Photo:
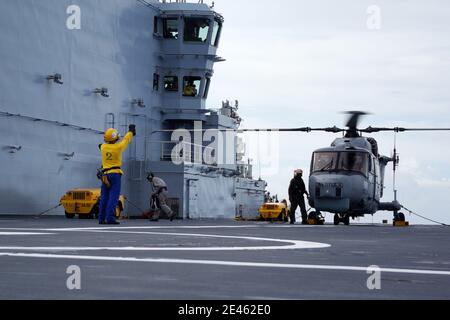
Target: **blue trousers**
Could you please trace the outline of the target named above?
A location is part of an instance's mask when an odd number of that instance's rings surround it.
[[[121,174],[108,174],[107,176],[111,186],[109,189],[103,183],[101,189],[101,196],[99,210],[99,221],[101,222],[105,221],[109,223],[109,222],[113,222],[116,220],[115,215],[116,208],[118,204],[119,199],[121,190]]]

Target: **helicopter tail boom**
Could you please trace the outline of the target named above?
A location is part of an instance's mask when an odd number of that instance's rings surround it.
[[[401,210],[402,209],[402,205],[397,201],[394,201],[390,202],[383,202],[379,204],[379,211],[389,211],[396,212]]]

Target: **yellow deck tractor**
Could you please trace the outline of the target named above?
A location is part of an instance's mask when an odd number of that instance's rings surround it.
[[[259,208],[259,220],[266,221],[277,221],[288,222],[288,209],[287,202],[284,201],[280,203],[266,203]]]
[[[99,204],[101,192],[101,189],[74,189],[69,191],[61,198],[60,202],[65,210],[65,214],[68,219],[72,219],[78,214],[80,219],[86,218],[87,219],[98,218],[99,210]],[[118,205],[116,209],[116,218],[120,218],[125,207],[125,202],[126,198],[121,194]]]

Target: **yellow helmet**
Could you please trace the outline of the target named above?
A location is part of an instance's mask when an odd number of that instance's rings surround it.
[[[113,128],[109,128],[111,129],[106,130],[104,137],[105,142],[108,143],[112,143],[117,142],[120,138],[120,136],[119,132],[115,129]]]

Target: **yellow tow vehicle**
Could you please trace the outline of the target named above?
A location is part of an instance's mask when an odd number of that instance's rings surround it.
[[[259,220],[270,221],[279,221],[288,222],[288,216],[289,212],[288,208],[287,203],[286,201],[282,201],[281,203],[266,203],[259,208]]]
[[[72,219],[78,214],[80,218],[98,218],[99,210],[99,204],[101,192],[101,189],[74,189],[69,191],[61,198],[60,202],[65,210],[65,214],[67,218]],[[116,218],[120,218],[125,207],[125,198],[122,194],[119,198],[119,202],[116,211]]]

